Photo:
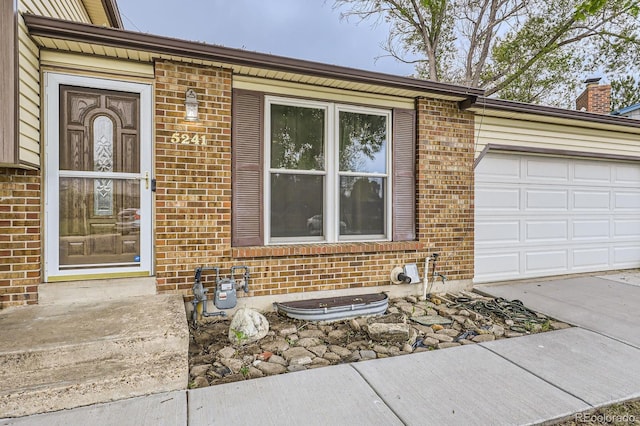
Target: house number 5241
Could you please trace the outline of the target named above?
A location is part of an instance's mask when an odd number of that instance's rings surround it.
[[[200,145],[206,145],[206,136],[204,135],[181,133],[176,132],[172,134],[170,141],[173,143],[187,144]]]

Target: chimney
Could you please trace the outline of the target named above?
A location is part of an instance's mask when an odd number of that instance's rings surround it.
[[[611,87],[609,84],[605,85],[600,85],[599,82],[602,78],[591,78],[584,81],[587,86],[583,92],[576,100],[576,110],[585,111],[602,114],[609,114],[611,111]]]

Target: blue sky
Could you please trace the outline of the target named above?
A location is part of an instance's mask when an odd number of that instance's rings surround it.
[[[411,75],[414,66],[401,63],[390,57],[375,58],[386,54],[379,45],[387,40],[388,28],[384,22],[358,22],[353,17],[348,21],[340,19],[340,10],[333,10],[333,1],[315,0],[117,0],[118,6],[126,29],[148,33],[284,56],[398,75]]]

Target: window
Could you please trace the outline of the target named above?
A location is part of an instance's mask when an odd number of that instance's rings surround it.
[[[379,109],[349,106],[333,103],[306,101],[266,96],[265,119],[265,167],[264,186],[266,206],[264,210],[265,235],[267,243],[322,242],[388,240],[391,232],[390,155],[391,111]]]
[[[271,96],[259,91],[234,89],[232,107],[232,198],[231,221],[232,243],[233,247],[258,247],[266,244],[359,241],[414,241],[416,236],[416,110],[409,108],[363,108],[328,102],[310,101]],[[272,223],[272,207],[276,214]]]

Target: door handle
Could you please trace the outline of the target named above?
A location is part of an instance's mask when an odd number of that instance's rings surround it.
[[[142,177],[142,175],[137,178],[140,180],[144,180],[145,182],[145,189],[149,190],[149,184],[150,180],[149,177],[149,173],[147,170]]]

